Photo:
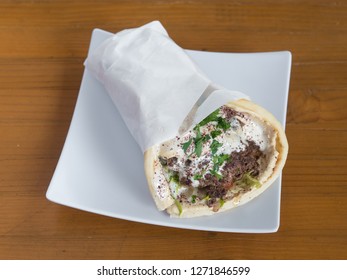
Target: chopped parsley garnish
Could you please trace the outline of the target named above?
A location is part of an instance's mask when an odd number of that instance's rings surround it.
[[[213,121],[217,121],[218,120],[219,110],[218,108],[217,110],[216,110],[209,115],[198,124],[200,126],[202,126],[208,123]]]
[[[210,173],[215,176],[218,180],[222,179],[223,177],[221,174],[214,170],[210,170]]]
[[[211,139],[210,135],[206,135],[202,136],[200,129],[200,125],[197,125],[194,129],[196,132],[196,137],[194,138],[190,138],[187,142],[183,143],[182,148],[183,149],[185,154],[186,154],[188,149],[190,146],[193,141],[195,146],[193,154],[194,152],[198,157],[201,155],[203,146],[203,143],[207,142],[210,138]]]
[[[196,131],[196,139],[200,139],[201,138],[200,125],[198,124],[199,125],[195,126],[193,130]]]
[[[219,180],[223,178],[222,174],[218,173],[220,167],[224,162],[229,160],[230,158],[230,156],[226,154],[221,154],[219,155],[214,155],[212,159],[212,161],[214,165],[212,170],[210,170],[210,173],[216,177]]]
[[[170,177],[169,179],[170,183],[171,181],[177,184],[179,184],[179,176],[178,172],[174,172]]]
[[[230,123],[221,117],[219,117],[217,121],[218,122],[217,127],[218,128],[220,128],[224,130],[224,131],[228,130],[231,126]]]
[[[203,176],[200,174],[195,174],[193,177],[194,180],[198,180],[202,179]]]
[[[210,133],[212,138],[213,138],[213,139],[222,134],[222,131],[220,130],[215,130]]]
[[[211,144],[210,146],[212,154],[215,154],[217,151],[222,145],[223,144],[214,139]]]
[[[199,157],[201,156],[203,148],[203,144],[212,138],[213,140],[210,146],[211,151],[212,155],[216,154],[218,150],[223,144],[214,139],[232,126],[230,124],[226,119],[225,119],[220,116],[219,117],[220,109],[217,109],[195,126],[193,130],[195,131],[196,136],[190,139],[186,142],[182,144],[182,148],[187,155],[187,151],[193,142],[194,144],[194,151],[190,155],[194,153]],[[202,135],[200,130],[201,126],[205,125],[210,122],[214,122],[218,123],[215,126],[216,129],[210,132],[210,134]]]
[[[195,149],[194,151],[197,156],[200,157],[200,156],[202,152],[202,146],[203,144],[202,139],[199,139],[199,140],[195,142]]]
[[[218,174],[219,168],[220,167],[221,167],[224,162],[230,160],[230,156],[226,154],[222,154],[218,155],[214,155],[212,158],[213,165],[213,169],[210,170],[210,173],[215,176],[216,176],[218,180],[221,180],[223,177],[223,175],[219,173]]]
[[[185,154],[187,150],[191,144],[193,139],[192,138],[187,141],[188,142],[183,143],[182,147],[184,151]]]
[[[212,161],[214,164],[213,170],[216,171],[218,171],[220,166],[226,161],[228,161],[230,158],[231,157],[227,154],[222,154],[218,155],[214,155],[212,159]]]
[[[196,203],[196,195],[192,195],[191,197],[191,201],[192,203]]]
[[[202,137],[200,133],[200,131],[198,135],[194,140],[195,146],[195,151],[194,151],[197,156],[200,156],[202,152],[202,149],[203,143],[207,142],[210,138],[209,134]]]
[[[230,123],[225,119],[219,116],[219,109],[217,109],[200,122],[197,126],[201,126],[205,125],[210,122],[217,122],[217,128],[220,128],[224,130],[225,131],[231,127]],[[212,135],[211,136],[214,138]]]

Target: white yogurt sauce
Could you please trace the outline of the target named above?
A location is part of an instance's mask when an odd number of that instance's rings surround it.
[[[185,153],[182,147],[184,143],[197,136],[195,131],[191,130],[181,136],[162,144],[161,150],[164,151],[162,154],[168,158],[174,156],[178,158],[175,169],[181,176],[187,176],[187,160],[190,160],[188,177],[192,180],[192,187],[197,188],[199,184],[198,178],[194,179],[194,175],[199,174],[202,176],[210,171],[213,167],[211,148],[211,143],[215,140],[222,144],[214,155],[228,154],[229,156],[233,151],[240,152],[246,149],[247,141],[253,141],[265,155],[265,158],[261,160],[260,174],[258,180],[263,184],[271,174],[277,159],[278,153],[275,149],[276,141],[276,132],[261,120],[253,117],[247,113],[242,113],[231,118],[230,123],[231,127],[227,130],[213,139],[212,137],[203,143],[202,150],[200,157],[194,154],[195,145],[192,143]],[[209,135],[211,131],[216,130],[216,122],[210,122],[200,128],[201,136]],[[175,196],[184,191],[173,184],[169,184],[172,192]],[[224,163],[218,169],[218,171],[222,170]]]

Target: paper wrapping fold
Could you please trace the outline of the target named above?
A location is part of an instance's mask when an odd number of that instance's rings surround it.
[[[217,86],[204,75],[182,48],[177,45],[169,36],[160,22],[155,21],[138,28],[127,29],[117,33],[105,41],[93,52],[89,55],[85,62],[86,68],[103,84],[120,113],[129,130],[143,151],[156,144],[175,137],[182,128],[197,123],[217,108],[229,101],[248,97],[242,93],[234,91],[230,91]]]

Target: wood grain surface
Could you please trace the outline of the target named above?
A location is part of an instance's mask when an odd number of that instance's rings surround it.
[[[347,259],[347,1],[300,0],[264,1],[178,1],[76,1],[51,1],[47,0],[17,1],[1,0],[0,5],[0,238],[0,259]],[[286,130],[290,146],[289,157],[284,170],[281,206],[281,224],[278,232],[271,234],[237,234],[175,229],[120,220],[85,212],[54,204],[46,200],[45,194],[60,155],[67,133],[76,101],[92,30],[97,27],[113,32],[142,25],[155,19],[160,20],[174,40],[184,48],[210,51],[247,52],[291,50],[293,57]]]

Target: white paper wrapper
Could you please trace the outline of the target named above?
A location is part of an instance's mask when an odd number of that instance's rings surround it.
[[[85,61],[85,66],[105,87],[119,111],[129,130],[141,148],[143,152],[153,145],[170,139],[186,128],[197,123],[220,106],[230,101],[248,97],[242,93],[223,89],[213,84],[198,68],[182,48],[177,45],[169,36],[160,22],[155,21],[138,28],[124,30],[114,35],[102,43]]]

